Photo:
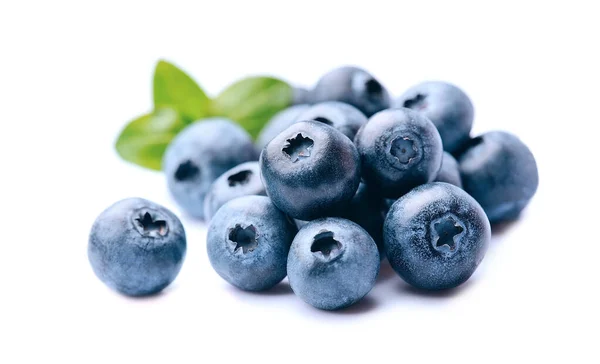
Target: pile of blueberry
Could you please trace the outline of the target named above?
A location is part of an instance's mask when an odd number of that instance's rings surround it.
[[[465,93],[449,83],[427,82],[412,87],[393,102],[385,88],[370,73],[355,67],[341,67],[324,75],[312,91],[297,90],[297,104],[277,114],[263,129],[255,145],[248,134],[233,121],[217,118],[191,124],[172,141],[164,156],[163,167],[172,196],[185,212],[208,222],[207,252],[214,270],[230,284],[247,291],[269,290],[287,276],[292,289],[302,300],[325,311],[343,308],[359,301],[373,288],[384,256],[402,279],[421,290],[441,290],[455,287],[468,280],[482,260],[489,244],[492,224],[516,219],[535,193],[539,183],[536,162],[528,147],[512,134],[496,131],[472,138],[473,105]],[[93,226],[89,242],[89,258],[96,274],[109,286],[127,295],[146,295],[160,291],[175,279],[186,253],[185,231],[177,217],[165,208],[140,198],[119,201],[101,214]]]

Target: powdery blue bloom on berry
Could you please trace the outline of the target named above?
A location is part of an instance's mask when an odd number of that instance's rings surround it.
[[[381,83],[365,70],[357,67],[345,66],[333,70],[322,76],[313,90],[313,102],[317,103],[327,101],[340,101],[354,106],[364,113],[368,117],[380,111],[390,107],[390,98],[388,92]]]
[[[394,107],[403,107],[412,109],[420,113],[432,121],[437,128],[441,136],[445,150],[452,153],[461,148],[462,144],[469,140],[469,135],[472,127],[474,115],[474,109],[470,99],[461,89],[449,83],[436,81],[429,81],[413,86],[392,103]]]
[[[180,220],[169,210],[150,201],[139,198],[128,198],[115,203],[100,214],[92,226],[88,244],[88,257],[95,274],[109,287],[121,293],[132,296],[141,296],[157,293],[169,285],[179,273],[186,253],[186,235]]]
[[[261,175],[268,195],[276,206],[291,217],[302,220],[310,220],[320,217],[338,215],[352,200],[360,182],[360,162],[357,150],[351,140],[335,129],[323,123],[312,121],[305,121],[294,124],[274,138],[262,151],[260,158]]]
[[[418,288],[428,290],[438,290],[456,287],[470,278],[482,260],[487,250],[491,237],[490,224],[481,206],[461,188],[445,183],[437,182],[419,186],[397,200],[391,207],[384,224],[384,246],[388,260],[396,272],[408,283]]]
[[[336,310],[352,305],[364,297],[373,287],[380,268],[380,259],[376,244],[366,231],[357,224],[345,219],[337,218],[325,218],[312,221],[305,225],[295,237],[289,254],[287,266],[289,282],[294,292],[303,300],[314,307],[325,310]]]
[[[480,203],[492,223],[516,219],[534,195],[538,187],[539,179],[536,161],[528,147],[518,138],[510,133],[499,131],[492,131],[470,140],[466,150],[459,158],[459,163],[464,189]]]
[[[245,196],[229,201],[218,210],[209,224],[207,239],[207,249],[210,262],[215,271],[225,280],[231,284],[243,290],[256,291],[266,290],[274,286],[285,278],[287,257],[291,243],[297,231],[294,222],[272,204],[268,197],[260,196]]]
[[[354,140],[361,158],[361,167],[363,180],[371,187],[379,191],[384,197],[395,198],[402,196],[416,186],[433,181],[441,168],[443,148],[439,134],[434,125],[428,119],[414,111],[405,108],[385,110],[374,115],[359,131]]]

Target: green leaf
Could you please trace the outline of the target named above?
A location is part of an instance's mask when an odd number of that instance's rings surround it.
[[[156,170],[160,170],[163,155],[168,145],[171,141],[186,125],[175,110],[168,108],[162,108],[151,113],[140,116],[129,123],[123,130],[117,140],[115,146],[118,153],[123,159],[147,168]]]
[[[210,107],[211,101],[200,87],[191,77],[171,63],[162,60],[157,63],[155,71],[153,84],[154,100],[155,109],[163,107],[170,107],[176,110],[185,120],[192,121],[206,117],[210,115]]]
[[[213,100],[212,108],[215,115],[224,116],[229,118],[237,122],[243,127],[255,138],[266,122],[275,114],[291,105],[293,96],[293,91],[292,87],[282,80],[270,77],[251,77],[240,80],[229,86]]]

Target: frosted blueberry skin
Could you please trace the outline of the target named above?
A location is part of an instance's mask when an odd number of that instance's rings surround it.
[[[444,152],[443,155],[441,168],[436,177],[434,181],[437,182],[444,182],[452,184],[458,187],[462,188],[462,182],[459,169],[458,163],[454,157],[450,154],[448,152]]]
[[[270,289],[286,277],[286,271],[287,257],[291,243],[297,231],[295,224],[284,214],[273,205],[268,197],[260,196],[245,196],[229,201],[216,212],[208,227],[207,244],[207,249],[210,262],[214,270],[227,282],[243,290],[252,291],[258,291]]]
[[[368,123],[361,128],[355,138],[355,143],[361,158],[362,176],[367,184],[380,192],[385,198],[398,198],[417,186],[434,180],[441,167],[443,150],[441,138],[434,125],[428,119],[414,111],[404,108],[383,110],[370,118]]]
[[[384,224],[384,247],[390,264],[403,280],[417,288],[427,290],[440,290],[456,287],[468,280],[477,268],[486,253],[491,237],[490,224],[481,206],[463,190],[447,183],[436,182],[419,186],[396,201],[389,211]]]
[[[164,289],[176,278],[182,266],[186,252],[186,235],[180,220],[169,210],[150,201],[139,198],[129,198],[120,201],[107,208],[96,219],[91,230],[88,243],[88,257],[94,272],[99,279],[112,289],[129,296],[142,296],[154,294]]]
[[[229,120],[221,118],[211,118],[196,122],[187,127],[177,135],[168,147],[163,158],[163,170],[166,176],[169,190],[174,199],[185,212],[196,218],[204,219],[204,198],[213,181],[228,170],[246,161],[258,160],[258,153],[253,144],[250,135],[238,125]]]
[[[209,221],[219,208],[232,199],[239,197],[251,195],[267,195],[260,176],[260,169],[257,161],[243,163],[229,170],[215,180],[207,193],[204,202],[204,217],[206,221]]]
[[[256,144],[259,149],[262,150],[266,144],[291,125],[298,121],[298,116],[304,111],[310,108],[310,105],[306,104],[298,104],[300,105],[295,105],[281,111],[276,114],[265,124],[257,138]]]
[[[364,297],[373,287],[380,268],[380,257],[374,241],[365,230],[358,225],[348,220],[340,218],[325,218],[311,221],[300,230],[294,239],[288,257],[287,268],[290,285],[294,292],[304,301],[317,308],[325,310],[335,310],[350,306]]]
[[[471,140],[468,144],[466,151],[458,158],[464,189],[480,203],[492,223],[516,219],[534,195],[538,187],[539,179],[536,161],[528,147],[519,139],[510,133],[499,131],[492,131],[484,134]]]
[[[274,138],[263,150],[259,161],[262,179],[268,195],[279,209],[295,219],[308,220],[328,216],[337,216],[341,210],[347,207],[354,196],[360,182],[360,162],[357,150],[351,140],[335,129],[323,123],[314,121],[302,121],[294,124]]]
[[[312,92],[313,96],[313,102],[317,103],[327,101],[340,101],[354,106],[364,113],[368,117],[380,111],[390,107],[390,98],[388,92],[379,81],[366,71],[357,67],[345,66],[333,70],[325,74],[317,83]]]
[[[304,111],[298,116],[297,120],[312,120],[321,122],[331,126],[336,129],[349,138],[353,140],[360,127],[367,123],[368,120],[364,114],[354,106],[342,102],[330,101],[316,104]]]
[[[474,115],[474,109],[471,101],[467,95],[459,88],[449,83],[436,81],[429,81],[413,86],[405,92],[397,99],[393,102],[393,107],[404,107],[412,109],[419,112],[432,121],[437,128],[441,136],[445,150],[452,153],[459,149],[463,143],[469,140],[469,134],[472,127]]]

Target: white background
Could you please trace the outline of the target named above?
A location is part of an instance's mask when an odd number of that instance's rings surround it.
[[[484,2],[368,1],[357,4],[325,2],[175,2],[3,1],[0,6],[0,198],[0,363],[113,363],[324,362],[367,361],[371,363],[539,361],[598,362],[600,224],[597,174],[600,79],[598,48],[600,29],[595,2],[499,2],[495,7]],[[211,95],[245,75],[272,74],[309,87],[326,71],[342,64],[357,64],[370,70],[396,95],[414,83],[435,78],[454,82],[468,92],[476,107],[475,133],[498,128],[512,131],[530,146],[539,163],[540,190],[520,221],[495,234],[490,249],[479,270],[465,285],[449,293],[425,295],[410,290],[387,266],[368,299],[348,311],[332,313],[318,311],[298,300],[284,283],[272,293],[253,294],[236,291],[212,271],[205,252],[205,226],[182,216],[188,235],[188,255],[178,280],[160,296],[133,300],[111,292],[93,274],[86,256],[87,235],[96,215],[115,201],[132,195],[148,198],[180,212],[167,194],[163,175],[120,161],[112,146],[125,122],[151,109],[151,77],[154,65],[162,57],[186,69]]]

